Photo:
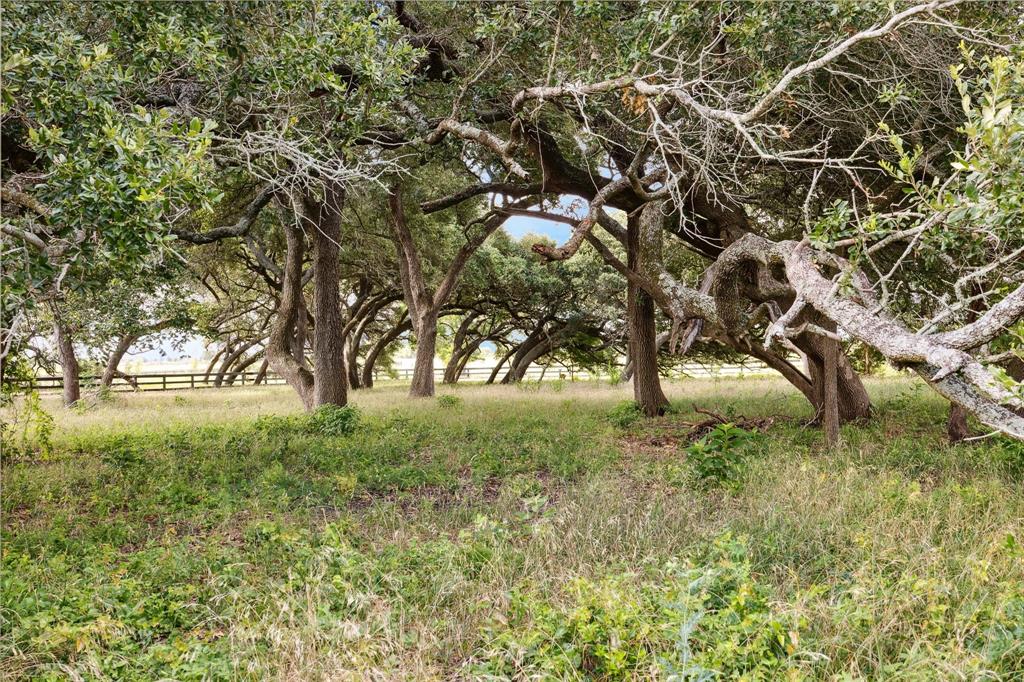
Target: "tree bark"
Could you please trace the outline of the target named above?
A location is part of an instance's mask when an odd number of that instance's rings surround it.
[[[269,362],[265,357],[261,364],[253,383],[254,386],[262,384],[266,381],[266,376],[269,364]]]
[[[627,352],[626,362],[619,377],[619,382],[624,383],[632,380],[634,369],[632,359],[629,353]],[[655,343],[659,351],[668,341],[671,337],[671,332],[664,331],[657,334]]]
[[[835,363],[839,416],[840,422],[844,423],[868,419],[871,415],[871,405],[870,398],[859,376],[840,347]],[[810,400],[816,411],[816,420],[820,421],[823,415],[824,385],[830,380],[825,370],[825,362],[830,346],[834,341],[815,334],[805,333],[794,339],[794,343],[806,356],[811,382],[814,388],[814,398]]]
[[[469,343],[464,347],[456,365],[452,372],[452,380],[444,383],[456,384],[461,377],[472,357],[486,339],[480,338]],[[446,368],[447,375],[449,368]],[[449,362],[449,367],[452,365]]]
[[[634,282],[627,282],[627,315],[629,344],[628,348],[633,367],[633,378],[634,399],[644,414],[649,417],[662,416],[669,402],[662,389],[657,365],[658,349],[654,300]],[[652,224],[644,225],[640,215],[635,214],[629,217],[627,224],[627,267],[647,274],[646,261],[661,260],[661,218]]]
[[[554,335],[535,338],[533,343],[517,352],[509,371],[502,380],[502,384],[518,383],[523,380],[531,364],[557,347],[556,338],[561,334],[557,331]]]
[[[493,232],[505,222],[507,214],[495,212],[484,220],[479,231],[472,237],[467,236],[466,242],[457,251],[436,289],[432,292],[428,289],[418,251],[406,221],[401,195],[401,185],[395,184],[389,194],[389,204],[393,218],[392,222],[404,297],[412,318],[417,338],[417,350],[413,384],[410,388],[410,396],[415,397],[433,396],[434,392],[433,356],[427,357],[426,352],[436,350],[437,320],[441,309],[447,302],[455,288],[464,269],[472,256]]]
[[[81,399],[80,375],[80,367],[76,356],[71,332],[62,316],[58,307],[54,302],[50,306],[54,320],[54,330],[55,340],[61,364],[63,380],[63,404],[67,407],[71,407]]]
[[[242,358],[235,362],[226,377],[225,384],[232,387],[238,376],[246,371],[251,366],[262,357],[262,353],[258,350],[249,356]]]
[[[304,296],[299,296],[298,305],[295,324],[294,337],[291,345],[293,357],[303,367],[309,367],[305,355],[309,325],[309,313],[306,305]]]
[[[313,371],[314,381],[313,408],[328,404],[343,406],[347,401],[347,378],[344,363],[344,344],[340,292],[340,273],[341,209],[345,194],[340,187],[330,186],[323,202],[305,196],[303,202],[306,206],[305,215],[310,223],[313,252],[313,316],[315,323],[313,330]]]
[[[224,357],[214,381],[214,386],[218,388],[222,386],[233,364],[250,348],[257,343],[254,341],[250,341],[241,344],[233,349],[229,354]]]
[[[830,448],[838,445],[840,420],[839,409],[838,382],[838,359],[841,349],[838,341],[829,339],[825,341],[826,348],[823,363],[823,370],[824,378],[822,396],[823,394],[822,423],[826,446]]]
[[[958,443],[963,441],[969,436],[970,432],[967,419],[968,413],[963,407],[955,403],[951,403],[947,425],[947,435],[951,443]]]
[[[210,376],[214,369],[219,358],[224,354],[228,347],[226,346],[218,350],[212,357],[204,374],[204,383],[208,383],[210,379]]]
[[[410,397],[429,397],[434,395],[435,390],[434,367],[434,360],[436,352],[437,326],[438,316],[436,310],[430,309],[420,315],[414,326],[416,333],[416,351],[413,375],[409,393]]]
[[[302,294],[302,265],[305,247],[302,232],[294,225],[284,224],[286,247],[282,291],[276,318],[272,325],[267,347],[267,358],[269,365],[297,392],[306,410],[312,409],[314,402],[314,379],[312,373],[296,360],[291,346],[294,342],[294,331]]]

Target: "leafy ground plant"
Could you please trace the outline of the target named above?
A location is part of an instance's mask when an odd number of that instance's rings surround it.
[[[757,434],[739,427],[732,423],[724,423],[716,426],[707,434],[685,448],[686,458],[689,464],[695,481],[698,485],[706,487],[722,487],[736,489],[741,483],[750,446],[757,438]]]

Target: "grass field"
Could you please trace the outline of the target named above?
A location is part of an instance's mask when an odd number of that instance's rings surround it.
[[[585,384],[445,389],[441,398],[411,402],[398,387],[355,393],[358,421],[348,412],[302,417],[295,397],[285,387],[116,396],[79,412],[62,411],[47,397],[43,405],[56,415],[51,448],[41,452],[8,447],[3,464],[3,555],[0,674],[4,679],[219,680],[569,679],[928,680],[1024,680],[1024,448],[995,436],[952,448],[944,440],[945,404],[913,381],[897,379],[871,381],[877,416],[869,426],[844,426],[842,447],[824,453],[819,432],[803,425],[810,412],[800,396],[778,380],[689,381],[668,386],[674,409],[664,418],[644,423],[624,404],[629,389]],[[696,406],[760,428],[759,436],[720,427],[692,446],[691,426],[708,418]]]

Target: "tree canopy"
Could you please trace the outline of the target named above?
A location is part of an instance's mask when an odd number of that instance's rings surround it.
[[[920,376],[942,395],[994,430],[1024,439],[1022,372],[1024,297],[1024,66],[1019,3],[917,2],[761,2],[371,3],[308,0],[270,3],[14,3],[3,13],[3,362],[23,353],[35,329],[32,311],[46,303],[71,352],[90,335],[59,322],[60,312],[118,282],[125,295],[198,301],[184,323],[218,346],[219,380],[256,363],[285,377],[308,407],[346,402],[348,389],[371,384],[374,363],[403,338],[417,347],[412,396],[432,395],[438,343],[454,382],[475,352],[491,346],[511,382],[542,357],[592,366],[625,356],[638,401],[649,415],[664,408],[658,370],[676,357],[703,351],[753,356],[777,370],[808,399],[831,438],[840,421],[870,417],[871,404],[848,351],[854,344]],[[500,228],[515,215],[569,226],[566,242],[510,240]],[[140,320],[119,338],[136,337],[161,321],[153,306],[139,305]],[[138,284],[159,272],[175,272],[173,285]]]

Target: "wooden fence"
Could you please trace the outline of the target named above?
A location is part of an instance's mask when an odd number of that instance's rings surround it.
[[[225,379],[220,386],[216,385],[214,374],[199,373],[143,373],[130,375],[131,379],[115,378],[109,390],[116,391],[157,391],[256,386],[257,372],[243,372],[234,375],[233,380]],[[705,378],[722,378],[769,374],[774,372],[761,362],[749,362],[741,364],[721,365],[706,365],[698,363],[688,363],[677,368],[670,376],[674,378],[690,377]],[[550,381],[559,380],[582,381],[610,378],[610,372],[592,372],[555,365],[545,366],[532,365],[526,372],[524,381]],[[32,387],[42,391],[59,390],[63,389],[63,378],[59,376],[40,376],[20,382],[24,388]],[[406,383],[412,380],[412,367],[374,373],[374,383]],[[494,367],[466,367],[458,380],[469,383],[483,383],[490,377]],[[283,378],[268,371],[261,379],[259,385],[281,385],[285,383]],[[81,376],[82,388],[95,387],[99,381],[99,376]],[[435,368],[435,378],[439,383],[443,377],[444,369]],[[499,382],[508,367],[503,367],[496,378]]]

